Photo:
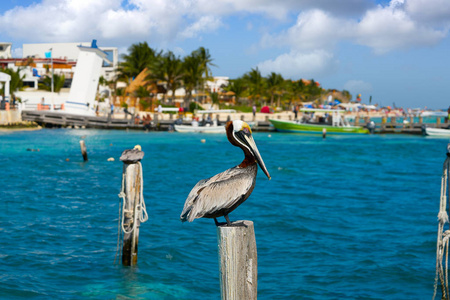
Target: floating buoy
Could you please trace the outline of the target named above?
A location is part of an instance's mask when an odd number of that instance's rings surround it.
[[[113,144],[111,142],[109,146],[113,146]]]
[[[114,161],[116,160],[112,157],[111,157],[106,160],[108,161]]]
[[[65,161],[67,161],[67,162],[71,160],[68,158],[66,158]]]
[[[268,137],[271,138],[271,134],[269,134]]]
[[[207,140],[203,139],[202,138],[201,143],[205,143],[206,141]]]

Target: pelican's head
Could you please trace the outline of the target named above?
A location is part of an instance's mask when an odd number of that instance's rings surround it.
[[[250,126],[245,122],[241,120],[235,120],[227,123],[227,132],[229,141],[234,145],[240,147],[245,151],[246,150],[254,157],[256,161],[259,165],[262,170],[270,180],[271,178],[264,163],[255,143],[252,136],[252,132]]]

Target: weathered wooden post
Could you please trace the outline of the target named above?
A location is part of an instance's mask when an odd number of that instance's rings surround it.
[[[148,218],[143,197],[143,181],[142,166],[140,162],[144,155],[140,146],[135,146],[135,148],[131,150],[125,150],[119,159],[124,162],[123,169],[123,173],[122,190],[119,196],[123,198],[122,215],[122,220],[121,220],[123,235],[122,264],[126,266],[133,266],[137,264],[137,259],[139,232],[140,223],[145,222]]]
[[[81,151],[84,161],[88,161],[88,158],[86,146],[84,140],[80,140],[80,145]]]
[[[220,277],[221,297],[222,300],[237,300],[241,299],[252,300],[257,299],[257,253],[253,221],[238,221],[232,222],[231,226],[222,225],[217,227]]]

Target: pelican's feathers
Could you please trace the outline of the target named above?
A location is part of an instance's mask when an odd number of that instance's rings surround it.
[[[213,218],[227,214],[248,198],[255,185],[256,174],[258,169],[256,162],[250,166],[243,168],[236,166],[214,176],[200,181],[194,186],[187,198],[182,212],[180,218],[183,222],[186,221],[192,222],[194,219],[204,217]]]

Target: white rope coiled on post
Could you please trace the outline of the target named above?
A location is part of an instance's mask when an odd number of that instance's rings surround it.
[[[139,201],[136,207],[136,211],[134,215],[134,220],[133,225],[130,230],[126,231],[124,224],[125,215],[131,216],[133,212],[132,210],[126,210],[125,207],[126,202],[125,185],[125,173],[123,173],[122,180],[122,187],[121,191],[118,196],[122,199],[122,207],[121,222],[120,222],[123,233],[128,234],[132,233],[135,230],[138,218],[141,223],[148,221],[148,216],[143,195],[143,176],[142,165],[139,161],[137,163],[139,167],[140,185]]]

